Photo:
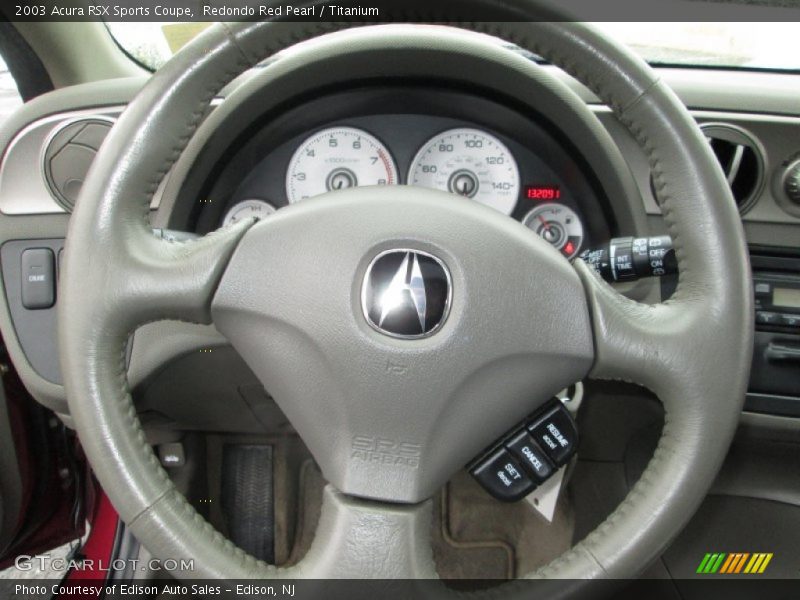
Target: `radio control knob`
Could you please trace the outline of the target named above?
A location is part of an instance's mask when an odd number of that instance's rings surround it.
[[[789,167],[784,177],[784,191],[791,202],[800,206],[800,160]]]

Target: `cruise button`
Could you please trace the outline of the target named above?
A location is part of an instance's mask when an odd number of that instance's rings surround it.
[[[574,423],[564,407],[560,403],[530,424],[528,428],[534,440],[554,463],[558,466],[565,465],[577,449],[577,431]]]
[[[21,272],[22,276],[21,301],[24,308],[31,310],[37,310],[51,308],[55,302],[54,257],[53,251],[49,248],[28,248],[23,251],[21,257]]]
[[[545,454],[527,431],[523,430],[516,435],[507,443],[507,447],[512,454],[516,457],[527,467],[530,474],[540,483],[548,479],[553,472],[553,467]]]
[[[518,500],[532,491],[536,486],[520,463],[506,449],[499,449],[491,454],[472,470],[472,475],[491,495],[500,500],[510,502]]]

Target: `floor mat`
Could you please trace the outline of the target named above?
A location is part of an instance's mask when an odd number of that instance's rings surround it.
[[[229,537],[233,543],[253,556],[270,564],[275,564],[275,532],[273,474],[273,445],[239,444],[227,444],[223,451],[222,486],[221,494],[222,508],[226,521]]]
[[[438,571],[443,578],[494,579],[508,579],[520,576],[550,562],[571,546],[574,522],[568,495],[563,493],[558,503],[552,523],[548,523],[528,502],[501,503],[491,497],[463,470],[453,478],[436,498],[435,523],[433,534],[434,556]]]

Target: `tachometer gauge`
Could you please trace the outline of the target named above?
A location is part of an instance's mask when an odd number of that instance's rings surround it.
[[[475,200],[510,216],[518,201],[520,186],[517,163],[508,148],[496,137],[476,129],[460,128],[443,132],[426,142],[418,152],[411,165],[408,178],[409,185],[415,185],[447,191]]]
[[[256,199],[249,199],[237,203],[227,211],[223,219],[223,226],[229,225],[235,223],[244,218],[254,218],[261,219],[277,211],[272,205],[262,200]]]
[[[373,136],[363,130],[347,127],[335,127],[318,132],[305,140],[295,152],[289,164],[286,176],[286,191],[289,202],[295,202],[331,191],[360,186],[397,184],[398,180],[397,168],[387,148]]]
[[[565,205],[558,203],[544,203],[531,210],[523,219],[522,223],[532,230],[562,253],[566,257],[571,259],[579,252],[584,236],[582,223],[575,212]]]

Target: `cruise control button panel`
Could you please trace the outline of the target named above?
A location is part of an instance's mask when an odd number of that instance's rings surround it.
[[[571,415],[560,400],[555,399],[534,414],[523,424],[497,442],[470,466],[470,472],[486,491],[499,500],[511,502],[522,498],[548,479],[561,467],[567,464],[577,450],[578,438],[577,429]]]

